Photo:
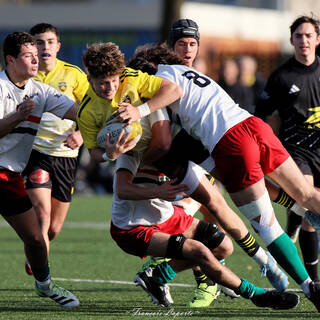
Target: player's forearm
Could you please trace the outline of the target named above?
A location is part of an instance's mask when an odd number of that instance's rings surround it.
[[[156,189],[159,187],[157,186],[149,188],[138,186],[133,184],[134,175],[127,169],[121,169],[116,172],[116,188],[115,192],[116,192],[118,197],[123,200],[144,200],[149,199],[156,198]]]
[[[93,148],[88,150],[91,157],[94,161],[99,162],[106,162],[106,160],[103,156],[104,152],[105,153],[102,149],[98,148]]]
[[[148,101],[148,105],[151,113],[161,108],[169,105],[180,98],[183,94],[182,89],[181,87],[167,80],[163,80],[163,81],[159,90],[153,98]]]
[[[170,150],[172,139],[170,129],[170,125],[169,121],[158,121],[153,125],[152,130],[152,134],[150,142],[148,147],[146,151],[144,152],[142,162],[145,164],[151,164],[166,154]]]
[[[117,182],[117,186],[116,190],[118,198],[124,200],[142,200],[153,199],[158,197],[157,192],[157,187],[152,188],[140,187],[137,186],[130,183],[121,183],[120,186]]]
[[[65,114],[64,117],[64,119],[67,119],[72,120],[76,122],[77,118],[77,114],[78,108],[79,105],[76,103],[74,103]]]
[[[13,130],[20,122],[24,121],[25,120],[21,118],[21,116],[16,112],[12,114],[3,119],[0,119],[0,138],[4,137],[5,136]]]

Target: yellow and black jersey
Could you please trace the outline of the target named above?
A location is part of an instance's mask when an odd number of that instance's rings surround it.
[[[162,82],[161,78],[126,67],[121,74],[119,78],[119,87],[115,96],[111,101],[97,96],[92,87],[90,86],[78,110],[77,121],[79,127],[84,141],[84,146],[89,149],[96,148],[98,147],[96,140],[97,135],[103,126],[105,121],[109,119],[111,115],[115,112],[118,107],[118,104],[124,102],[132,104],[134,106],[138,106],[149,99],[151,99],[159,90]]]
[[[67,136],[75,131],[76,123],[67,119],[63,120],[50,113],[44,113],[41,119],[40,125],[34,144],[33,149],[45,154],[62,157],[76,157],[78,154],[78,149],[73,150],[63,145]],[[76,66],[57,59],[55,68],[47,74],[39,71],[37,76],[33,79],[47,84],[53,87],[61,93],[67,96],[72,100],[80,102],[82,99],[89,86],[86,75],[80,68]]]

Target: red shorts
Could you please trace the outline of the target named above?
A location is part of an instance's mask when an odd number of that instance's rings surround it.
[[[6,170],[0,170],[0,213],[4,216],[14,215],[25,212],[31,209],[32,205],[24,185],[23,179],[20,173],[17,173]]]
[[[147,254],[147,249],[152,238],[154,233],[159,232],[174,235],[185,232],[190,226],[193,221],[193,217],[186,214],[182,208],[174,206],[174,212],[172,216],[166,221],[160,224],[156,225],[145,226],[141,225],[129,230],[121,229],[117,227],[111,222],[111,226],[110,231],[112,237],[121,249],[127,253],[144,258]]]
[[[251,117],[236,125],[226,132],[213,150],[212,155],[221,181],[225,186],[228,192],[233,193],[245,189],[259,181],[267,174],[273,171],[288,159],[289,154],[283,146],[279,139],[275,136],[270,126],[258,117]]]

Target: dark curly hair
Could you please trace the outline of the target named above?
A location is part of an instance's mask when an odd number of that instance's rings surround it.
[[[124,56],[117,45],[111,42],[105,43],[95,43],[89,46],[87,50],[84,53],[82,59],[85,67],[90,76],[97,78],[108,76],[120,75],[124,68],[125,64]]]
[[[4,60],[9,55],[15,57],[16,59],[21,51],[21,47],[26,44],[36,45],[35,44],[35,40],[33,36],[28,33],[22,31],[18,31],[8,35],[5,39],[3,43],[3,52]]]
[[[142,46],[138,47],[135,52],[133,57],[129,60],[128,67],[145,72],[150,74],[154,74],[157,72],[157,68],[158,64],[170,64],[168,65],[177,64],[182,65],[183,63],[182,61],[173,50],[172,51],[166,43],[161,43],[154,45],[149,44]]]

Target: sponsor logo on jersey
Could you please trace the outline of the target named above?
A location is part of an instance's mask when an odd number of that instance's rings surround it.
[[[304,122],[307,124],[308,124],[308,128],[311,129],[317,127],[315,128],[320,128],[320,106],[313,108],[308,108],[309,112],[310,111],[314,113]]]
[[[67,86],[66,82],[60,82],[58,85],[58,86],[60,90],[60,91],[64,92],[67,88]]]
[[[293,94],[300,91],[300,88],[298,87],[294,84],[293,84],[290,89],[289,92],[289,94]]]
[[[30,95],[25,95],[23,98],[24,101],[28,99],[32,100],[34,97],[39,95],[37,92],[33,94],[29,96]]]

